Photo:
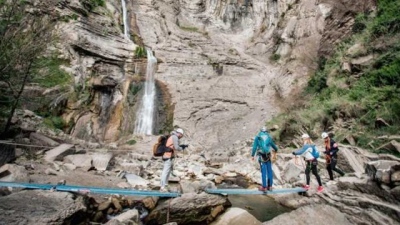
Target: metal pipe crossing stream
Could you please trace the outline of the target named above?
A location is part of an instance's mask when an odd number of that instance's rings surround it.
[[[80,186],[60,184],[46,184],[28,183],[8,182],[4,182],[0,181],[0,187],[9,187],[29,189],[35,189],[48,190],[70,192],[75,192],[87,194],[87,193],[102,194],[114,194],[136,196],[146,196],[169,197],[178,197],[182,194],[179,192],[166,192],[143,190],[126,189],[116,188],[95,187],[85,186]],[[306,192],[307,190],[303,188],[286,188],[282,189],[276,189],[269,191],[265,191],[265,192],[254,189],[205,189],[205,192],[211,194],[234,195],[253,195],[258,194],[262,195],[277,194],[293,193]]]

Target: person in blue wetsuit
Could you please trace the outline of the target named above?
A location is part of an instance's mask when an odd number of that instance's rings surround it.
[[[302,187],[308,190],[310,187],[310,172],[312,172],[315,176],[319,185],[317,189],[318,192],[322,192],[323,190],[321,179],[318,173],[317,167],[318,163],[317,159],[319,158],[319,151],[317,150],[315,145],[308,134],[303,134],[302,137],[304,144],[302,148],[297,150],[297,151],[292,152],[293,155],[299,155],[303,157],[306,162],[306,167],[305,171],[306,179],[306,183],[307,184]]]
[[[266,127],[263,127],[256,137],[255,136],[251,154],[253,161],[257,157],[260,164],[261,173],[262,185],[258,190],[263,191],[272,190],[273,180],[273,175],[271,157],[271,153],[270,148],[272,147],[277,153],[278,149],[269,133],[267,131]],[[268,177],[268,182],[266,181]]]

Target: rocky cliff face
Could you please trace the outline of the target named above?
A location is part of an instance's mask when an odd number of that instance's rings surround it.
[[[353,1],[327,1],[265,0],[261,1],[241,0],[153,1],[140,0],[132,2],[131,9],[136,16],[136,25],[145,44],[153,49],[160,62],[157,74],[158,79],[165,81],[169,87],[175,104],[174,123],[188,131],[189,137],[198,142],[204,147],[209,148],[218,147],[242,138],[251,136],[269,119],[279,111],[280,102],[296,94],[304,85],[312,71],[316,69],[319,56],[328,56],[336,43],[350,32],[354,17],[357,13],[374,8],[374,1],[358,1],[356,5]]]
[[[159,90],[156,132],[165,129],[163,123],[170,122],[173,114],[173,124],[182,127],[193,144],[206,148],[221,148],[240,139],[251,137],[269,119],[281,109],[282,101],[286,103],[302,89],[312,71],[317,67],[319,57],[329,55],[334,45],[350,32],[354,17],[357,13],[373,9],[374,1],[325,1],[308,0],[304,1],[288,0],[241,0],[151,1],[145,0],[127,1],[130,40],[123,35],[122,8],[120,1],[105,1],[105,5],[89,10],[84,1],[73,0],[60,2],[55,9],[69,21],[61,21],[56,30],[60,38],[55,48],[61,58],[67,59],[70,63],[65,69],[75,77],[74,91],[79,93],[74,100],[69,99],[64,117],[73,127],[72,134],[77,137],[92,140],[111,142],[132,131],[137,99],[143,79],[145,60],[135,60],[134,52],[138,44],[152,49],[158,59],[157,82]]]

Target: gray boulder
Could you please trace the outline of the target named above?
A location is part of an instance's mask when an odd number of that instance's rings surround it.
[[[339,224],[342,225],[349,225],[353,224],[347,220],[346,216],[337,209],[331,206],[327,205],[318,204],[316,205],[311,205],[300,208],[289,213],[282,214],[267,222],[264,222],[263,225],[279,225],[283,224],[300,225],[321,224],[328,225],[335,225]]]
[[[69,220],[73,219],[74,214],[81,212],[82,213],[87,210],[82,197],[75,198],[73,194],[64,192],[53,192],[37,190],[31,190],[29,191],[23,191],[6,196],[0,198],[0,224],[69,224]]]
[[[228,210],[215,221],[210,225],[245,225],[243,224],[250,225],[261,225],[261,222],[259,221],[252,215],[247,211],[243,209],[239,208],[229,208]]]
[[[219,214],[223,212],[226,208],[232,206],[228,199],[222,196],[216,195],[212,195],[204,193],[198,194],[190,193],[184,194],[180,197],[168,200],[164,202],[159,204],[149,215],[146,219],[148,224],[161,224],[167,222],[167,214],[169,214],[169,221],[173,221],[179,224],[195,224],[208,223],[214,220]]]

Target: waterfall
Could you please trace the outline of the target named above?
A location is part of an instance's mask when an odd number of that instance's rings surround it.
[[[125,0],[121,0],[122,9],[123,13],[123,17],[124,31],[124,36],[128,39],[130,39],[128,23],[127,18],[127,11],[126,4]]]
[[[157,59],[153,55],[151,50],[147,49],[147,60],[148,60],[147,64],[146,79],[144,88],[144,92],[141,103],[136,115],[135,127],[134,132],[136,134],[144,134],[151,135],[152,133],[153,125],[154,103],[156,93],[154,76],[155,72],[155,68],[157,63]]]

